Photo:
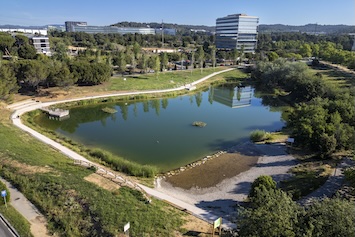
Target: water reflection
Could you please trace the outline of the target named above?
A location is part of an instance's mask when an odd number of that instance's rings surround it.
[[[232,108],[238,108],[242,107],[249,106],[251,105],[252,93],[253,91],[251,86],[235,86],[235,84],[227,84],[222,86],[213,88],[211,93],[213,101],[223,104]]]

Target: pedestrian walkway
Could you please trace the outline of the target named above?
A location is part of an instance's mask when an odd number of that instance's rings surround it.
[[[4,183],[7,187],[10,193],[10,202],[13,207],[23,216],[28,220],[31,225],[31,233],[36,237],[46,237],[51,236],[47,234],[47,229],[46,225],[47,223],[46,219],[39,211],[26,197],[7,181],[1,177],[0,176],[0,181]]]
[[[304,206],[310,205],[313,201],[322,199],[323,198],[330,198],[335,195],[338,190],[340,189],[343,184],[345,179],[344,170],[346,168],[354,165],[354,162],[347,158],[345,158],[335,169],[333,175],[330,176],[324,184],[324,185],[298,201],[298,203]]]

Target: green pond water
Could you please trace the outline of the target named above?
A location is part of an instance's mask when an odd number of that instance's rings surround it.
[[[250,87],[240,87],[230,84],[216,87],[210,87],[208,90],[191,95],[180,96],[175,98],[169,98],[140,101],[125,101],[108,104],[92,105],[74,108],[70,109],[70,118],[61,121],[50,119],[44,114],[36,117],[35,121],[42,126],[72,139],[89,147],[98,147],[130,160],[143,164],[155,165],[164,171],[174,169],[200,159],[217,151],[225,149],[249,139],[249,135],[252,130],[261,129],[268,131],[280,130],[284,124],[281,118],[281,111],[262,105],[262,99],[254,97],[254,89]],[[195,121],[201,121],[208,124],[204,127],[196,127],[191,125]],[[106,113],[101,110],[106,107],[117,110],[115,114]]]

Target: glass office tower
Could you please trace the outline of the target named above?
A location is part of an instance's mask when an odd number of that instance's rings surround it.
[[[246,52],[254,53],[257,45],[257,41],[258,29],[259,18],[254,16],[249,16],[245,14],[235,14],[224,17],[216,19],[216,48],[230,50],[234,49],[241,50],[243,47],[243,51]]]

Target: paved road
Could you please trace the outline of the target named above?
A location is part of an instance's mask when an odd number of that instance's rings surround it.
[[[11,117],[14,124],[21,129],[27,132],[39,140],[47,144],[61,152],[68,157],[75,160],[79,160],[96,165],[98,165],[88,160],[84,157],[71,150],[47,137],[28,127],[21,122],[20,116],[25,113],[31,111],[38,109],[42,107],[47,107],[56,104],[90,99],[103,98],[118,96],[132,95],[156,93],[161,93],[182,90],[186,90],[185,86],[176,88],[161,90],[157,90],[143,91],[123,93],[118,93],[80,98],[57,101],[47,102],[43,103],[34,101],[28,101],[7,106],[8,108],[14,110],[14,112]],[[207,211],[190,204],[184,202],[168,195],[147,187],[143,185],[139,184],[139,186],[143,189],[150,195],[157,198],[157,199],[164,200],[206,221],[211,222],[217,219],[217,217]],[[225,70],[213,73],[194,82],[189,85],[194,86],[216,75],[229,71],[234,70],[234,68],[230,68]],[[235,228],[235,224],[224,220],[223,227],[227,229]]]
[[[18,237],[18,235],[14,234],[13,231],[11,231],[7,225],[2,219],[1,217],[0,220],[0,236],[3,237]]]

